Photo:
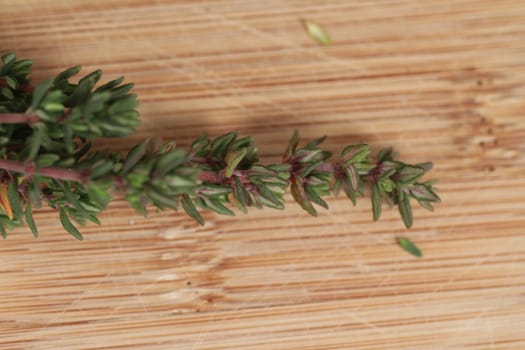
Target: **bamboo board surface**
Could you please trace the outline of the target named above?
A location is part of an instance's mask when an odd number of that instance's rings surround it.
[[[15,230],[0,246],[0,349],[244,349],[248,350],[419,349],[525,349],[525,85],[525,2],[494,0],[283,1],[112,1],[0,0],[0,51],[35,60],[33,77],[38,80],[72,65],[82,64],[85,72],[102,67],[108,79],[123,75],[135,83],[144,122],[137,134],[124,141],[102,141],[98,144],[123,151],[134,141],[153,135],[176,140],[184,147],[205,130],[213,136],[233,129],[256,138],[263,161],[277,161],[295,127],[301,130],[303,140],[327,134],[326,148],[335,152],[351,142],[368,141],[374,150],[391,144],[407,162],[434,161],[442,202],[433,214],[416,207],[414,228],[406,231],[395,210],[386,210],[380,223],[373,223],[368,198],[353,208],[344,197],[330,198],[330,211],[322,211],[318,218],[311,218],[289,200],[286,211],[259,210],[232,218],[205,213],[206,225],[200,228],[182,213],[151,213],[148,219],[136,215],[120,197],[102,217],[103,225],[83,228],[85,240],[79,243],[62,231],[55,213],[44,210],[35,215],[42,236],[35,241],[27,229]],[[324,25],[333,38],[333,45],[319,46],[306,35],[299,19],[308,18]],[[398,249],[394,237],[407,235],[420,246],[426,257],[418,260]]]

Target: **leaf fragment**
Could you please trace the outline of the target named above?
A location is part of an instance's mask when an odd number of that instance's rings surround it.
[[[309,20],[303,19],[302,22],[306,30],[310,37],[316,41],[321,44],[326,45],[331,43],[331,39],[330,37],[321,25],[319,25],[319,24]]]
[[[409,238],[403,237],[397,237],[397,242],[400,247],[407,252],[417,257],[422,257],[422,251],[417,247],[415,243],[410,240]]]

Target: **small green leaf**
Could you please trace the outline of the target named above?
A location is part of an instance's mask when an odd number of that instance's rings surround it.
[[[398,206],[400,214],[406,227],[406,228],[410,228],[412,226],[413,222],[412,211],[411,206],[409,200],[409,196],[402,191],[398,190]]]
[[[20,195],[17,188],[18,187],[17,182],[16,180],[9,182],[8,191],[8,195],[14,215],[14,218],[21,218],[23,215],[23,211],[20,200]]]
[[[14,99],[14,95],[11,89],[7,87],[2,87],[0,90],[1,94],[7,98],[8,100],[12,100]]]
[[[302,22],[307,32],[311,38],[315,40],[319,43],[325,45],[329,44],[331,43],[331,39],[330,37],[322,27],[318,24],[314,22],[307,20],[302,20]]]
[[[326,135],[324,136],[323,136],[313,140],[306,144],[306,145],[304,148],[311,150],[313,150],[317,148],[317,146],[321,144],[326,139]]]
[[[329,209],[328,205],[321,197],[316,191],[315,187],[314,186],[306,185],[305,188],[306,193],[308,196],[309,200],[321,206],[326,209]]]
[[[213,199],[203,198],[203,201],[206,207],[218,213],[218,214],[230,216],[235,216],[235,213],[228,208],[222,203],[220,199]]]
[[[83,240],[83,236],[82,235],[78,230],[72,223],[69,218],[65,207],[61,207],[60,210],[60,221],[65,230],[71,234],[74,237],[79,240]]]
[[[380,193],[379,189],[378,184],[374,184],[372,187],[372,199],[373,215],[373,219],[374,221],[378,221],[381,215],[381,206],[382,208]]]
[[[238,177],[236,176],[234,179],[235,185],[234,190],[234,194],[239,203],[245,208],[248,204],[246,189],[245,190],[244,186]]]
[[[50,153],[48,153],[44,154],[39,154],[35,162],[38,168],[47,167],[51,166],[60,159],[60,156],[56,154]]]
[[[1,56],[1,59],[3,63],[3,65],[7,65],[15,61],[16,59],[16,54],[12,53],[13,52],[9,52]]]
[[[16,90],[18,87],[18,81],[15,79],[9,76],[4,76],[4,78],[7,84],[11,89]]]
[[[111,170],[114,165],[113,161],[109,160],[101,160],[94,164],[90,176],[91,179],[95,179],[106,174]]]
[[[303,209],[313,216],[317,216],[317,211],[313,206],[308,198],[300,178],[294,177],[291,183],[291,192],[294,199],[300,206]]]
[[[344,148],[342,152],[342,156],[343,164],[346,165],[366,161],[370,151],[369,145],[365,144],[358,144],[356,145],[350,145]]]
[[[247,153],[247,148],[241,148],[230,151],[226,156],[225,159],[226,162],[225,175],[228,178],[232,176],[233,172],[246,155]]]
[[[186,213],[201,225],[204,225],[204,221],[202,217],[199,212],[198,212],[191,199],[188,195],[182,195],[181,198],[181,204]]]
[[[181,165],[186,161],[186,152],[180,148],[175,150],[171,151],[160,156],[160,158],[156,166],[156,170],[159,176],[163,176],[169,173]]]
[[[397,242],[402,249],[411,254],[417,257],[422,257],[422,252],[410,239],[403,237],[397,237]]]
[[[297,148],[299,140],[299,135],[298,130],[294,130],[294,132],[290,140],[286,151],[283,157],[286,160],[290,158],[295,152]]]
[[[71,67],[63,71],[57,75],[54,81],[57,82],[61,81],[62,80],[66,80],[72,77],[80,72],[81,68],[81,66],[73,66],[75,67]]]
[[[52,78],[47,78],[37,85],[34,89],[32,96],[31,109],[34,111],[36,111],[45,95],[51,87],[53,84],[54,79]]]
[[[151,188],[151,189],[147,191],[147,194],[152,201],[158,206],[162,208],[165,207],[170,208],[176,211],[178,208],[178,204],[177,200],[169,196],[168,196],[153,188]]]
[[[35,238],[37,238],[39,234],[33,218],[32,212],[32,208],[30,203],[27,203],[25,211],[25,216],[26,222],[32,232],[32,233]]]
[[[434,193],[430,187],[431,186],[427,186],[420,184],[415,184],[414,186],[409,189],[411,196],[420,201],[440,202],[440,198]]]
[[[232,132],[229,133],[225,134],[218,137],[213,140],[210,147],[210,150],[213,156],[218,159],[222,159],[226,151],[231,143],[236,139],[238,133]]]
[[[224,186],[212,184],[206,184],[197,190],[197,192],[200,196],[210,198],[220,198],[225,196],[231,193],[233,188]]]
[[[416,181],[423,175],[424,175],[425,171],[424,169],[416,166],[406,165],[400,169],[393,177],[395,180],[399,182],[404,184],[408,184],[412,183]]]
[[[150,143],[150,139],[146,139],[132,148],[128,153],[122,169],[121,170],[121,174],[124,175],[128,173],[144,156],[148,147]]]

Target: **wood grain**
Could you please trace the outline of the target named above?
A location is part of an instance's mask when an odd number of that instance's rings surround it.
[[[138,134],[124,141],[101,140],[98,146],[124,150],[133,142],[149,135],[175,139],[184,147],[205,130],[213,136],[234,129],[254,136],[266,161],[276,160],[295,127],[300,129],[304,139],[328,134],[327,147],[335,152],[348,143],[366,141],[375,149],[392,144],[407,161],[433,160],[443,202],[432,214],[416,208],[414,228],[406,232],[396,212],[386,211],[380,223],[372,223],[370,203],[362,201],[354,209],[344,198],[330,198],[330,210],[313,219],[291,203],[286,211],[261,210],[229,219],[206,213],[207,225],[201,228],[181,213],[153,213],[146,219],[138,216],[119,198],[103,216],[103,225],[85,227],[85,241],[79,243],[62,231],[56,214],[45,210],[35,214],[42,236],[35,241],[27,229],[16,230],[0,246],[0,349],[250,349],[324,350],[343,349],[525,349],[525,156],[525,2],[517,0],[389,1],[167,1],[0,0],[0,51],[14,50],[22,58],[34,58],[36,81],[77,63],[87,71],[102,67],[108,79],[122,75],[135,82],[144,122]],[[320,46],[307,37],[300,23],[302,17],[322,23],[335,41],[331,46]],[[414,259],[394,244],[398,235],[407,235],[423,249],[424,259]]]

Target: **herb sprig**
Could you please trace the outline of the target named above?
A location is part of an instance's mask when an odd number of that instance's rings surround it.
[[[32,64],[31,60],[17,60],[15,54],[7,53],[1,57],[0,80],[0,219],[0,232],[5,238],[8,230],[26,223],[36,238],[38,231],[31,214],[44,204],[56,210],[64,229],[79,240],[83,238],[76,226],[90,221],[100,225],[98,217],[112,199],[112,194],[121,193],[137,212],[146,215],[148,205],[160,209],[183,210],[200,224],[205,223],[199,210],[207,209],[223,215],[235,215],[234,208],[246,213],[250,207],[285,209],[284,195],[289,186],[295,201],[309,214],[317,216],[319,207],[329,209],[325,197],[342,190],[355,206],[357,198],[371,193],[374,220],[379,220],[383,205],[397,206],[406,227],[413,226],[411,200],[415,200],[426,209],[433,210],[432,204],[440,201],[431,181],[422,181],[422,176],[433,167],[431,163],[407,164],[397,160],[391,149],[382,149],[374,159],[367,144],[347,145],[335,161],[330,161],[332,154],[321,148],[324,136],[299,147],[299,134],[295,131],[279,164],[263,164],[259,162],[258,149],[251,137],[240,137],[234,131],[212,139],[205,134],[194,141],[188,151],[178,148],[175,142],[160,143],[147,139],[137,144],[124,155],[117,152],[92,150],[91,141],[98,137],[121,137],[131,135],[140,123],[136,95],[131,93],[132,83],[123,84],[123,77],[98,86],[102,74],[99,69],[83,77],[75,83],[69,80],[79,74],[81,67],[73,67],[32,87],[29,77]]]

